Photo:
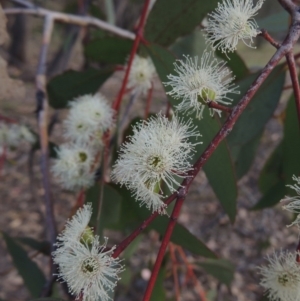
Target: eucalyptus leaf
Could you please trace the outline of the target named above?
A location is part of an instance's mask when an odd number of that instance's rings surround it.
[[[13,260],[14,265],[23,279],[25,285],[33,297],[38,297],[40,294],[46,282],[46,278],[35,262],[31,259],[29,257],[25,250],[12,238],[4,232],[2,232],[2,236],[5,242],[9,253]]]
[[[149,14],[145,28],[145,36],[146,40],[165,46],[171,45],[177,38],[191,33],[197,25],[199,25],[206,15],[217,7],[218,0],[203,1],[195,0],[174,0],[170,2],[169,0],[157,0]]]
[[[60,109],[68,107],[68,102],[74,100],[74,98],[87,94],[93,94],[97,92],[102,84],[106,81],[113,71],[112,69],[99,70],[92,68],[90,68],[84,71],[76,71],[70,70],[63,73],[55,77],[48,82],[47,86],[47,90],[49,97],[49,102],[52,107],[56,109]]]
[[[200,266],[208,273],[215,277],[216,278],[222,283],[228,286],[229,288],[234,277],[234,266],[230,261],[223,259],[210,259],[203,262],[197,263]]]

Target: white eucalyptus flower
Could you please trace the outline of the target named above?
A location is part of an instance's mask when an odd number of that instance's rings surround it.
[[[260,285],[266,289],[266,293],[271,300],[278,301],[300,301],[300,266],[296,259],[297,253],[295,252],[282,251],[278,254],[274,253],[273,255],[267,257],[269,264],[264,267],[259,267],[262,278],[260,284]]]
[[[290,202],[285,205],[281,206],[284,207],[282,208],[293,213],[297,213],[298,215],[294,222],[290,225],[288,226],[297,225],[299,228],[300,226],[300,177],[296,177],[295,175],[291,178],[297,183],[293,185],[288,185],[286,186],[296,191],[297,195],[292,197],[287,196],[280,202]]]
[[[22,142],[30,143],[31,144],[35,143],[36,139],[36,138],[32,132],[25,126],[14,123],[8,123],[6,124],[1,122],[0,125],[0,145],[3,146],[14,148],[18,147]]]
[[[161,189],[161,184],[165,183],[172,192],[180,185],[179,178],[185,177],[192,168],[190,161],[196,143],[189,142],[189,138],[194,137],[199,137],[200,135],[193,126],[191,121],[184,123],[175,117],[170,121],[159,113],[158,115],[140,123],[133,128],[133,136],[129,137],[129,142],[124,143],[121,147],[119,157],[113,169],[112,178],[118,182],[131,190],[136,198],[149,209],[163,213],[165,206],[162,200]]]
[[[99,237],[95,236],[93,240],[89,244],[81,243],[74,240],[72,244],[68,244],[68,248],[58,249],[52,253],[53,257],[54,263],[58,265],[59,274],[58,275],[59,279],[67,283],[70,293],[76,296],[76,299],[82,298],[81,301],[94,301],[98,300],[105,301],[112,300],[109,296],[109,291],[113,291],[119,279],[119,275],[124,269],[118,258],[113,258],[112,255],[114,248],[106,250],[107,238],[102,246],[99,242]]]
[[[204,52],[199,63],[199,60],[197,56],[193,58],[185,55],[185,61],[181,60],[178,60],[174,63],[176,75],[171,74],[167,76],[170,81],[163,84],[166,86],[171,86],[172,90],[166,93],[177,99],[183,100],[176,107],[177,110],[182,111],[195,111],[197,118],[201,119],[203,116],[203,111],[206,105],[210,100],[227,106],[233,100],[226,95],[230,93],[239,94],[236,87],[232,82],[235,78],[230,76],[232,71],[225,67],[226,63],[213,58],[211,52]],[[211,116],[216,112],[220,115],[222,111],[215,109],[210,109]]]
[[[70,110],[68,116],[64,122],[65,134],[66,138],[68,138],[79,143],[94,144],[98,146],[102,144],[102,136],[104,132],[112,127],[114,123],[114,112],[104,97],[98,93],[94,95],[87,95],[81,96],[70,102]]]
[[[85,145],[75,144],[62,144],[57,150],[57,158],[55,159],[51,169],[53,174],[65,189],[74,190],[78,190],[82,188],[86,188],[92,186],[94,182],[94,175],[91,169],[94,158],[94,152],[90,148]]]
[[[76,213],[71,219],[67,221],[65,228],[58,236],[56,245],[61,252],[71,244],[75,242],[83,243],[88,244],[91,242],[94,237],[92,230],[88,225],[90,221],[92,214],[92,203],[89,203],[78,209]]]
[[[153,78],[155,74],[155,69],[151,59],[149,57],[147,58],[137,55],[135,55],[135,56],[132,63],[129,75],[127,87],[133,90],[133,93],[145,95],[147,92],[151,87]]]
[[[215,11],[208,15],[208,24],[205,30],[206,32],[206,41],[211,44],[214,49],[220,49],[223,53],[235,51],[239,40],[242,40],[248,47],[252,47],[253,40],[260,32],[254,17],[263,4],[264,0],[258,0],[256,5],[253,4],[253,0],[223,0],[223,2],[218,4],[218,6]]]

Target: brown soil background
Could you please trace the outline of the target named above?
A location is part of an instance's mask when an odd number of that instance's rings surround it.
[[[238,182],[238,214],[235,224],[231,225],[227,217],[220,206],[203,172],[199,173],[192,186],[180,216],[180,222],[203,241],[222,258],[230,260],[236,267],[235,277],[230,291],[198,268],[196,272],[209,300],[226,300],[251,301],[258,300],[262,294],[257,271],[257,267],[265,262],[263,257],[274,250],[285,249],[294,250],[299,235],[295,228],[285,228],[290,221],[291,216],[281,210],[280,206],[258,212],[248,211],[261,196],[257,186],[259,173],[267,158],[282,138],[282,125],[279,118],[274,117],[268,122],[262,139],[256,153],[256,157],[249,173]],[[0,206],[1,210],[0,229],[12,236],[27,236],[41,240],[45,239],[43,191],[39,166],[39,154],[34,155],[34,179],[30,182],[28,175],[28,146],[23,146],[17,151],[10,153],[0,174]],[[35,88],[33,82],[41,39],[42,21],[28,16],[27,25],[26,62],[17,68],[12,66],[8,68],[9,78],[6,72],[6,67],[0,57],[0,113],[29,125],[36,131],[35,106]],[[153,232],[144,236],[127,269],[131,269],[135,275],[128,289],[120,283],[115,301],[139,301],[147,283],[146,279],[149,264],[155,260],[155,252],[159,245],[159,237]],[[0,240],[0,299],[12,301],[29,300],[29,295],[21,278],[13,267],[11,259],[2,240]],[[76,199],[76,195],[62,190],[53,180],[52,192],[55,203],[55,213],[59,229],[62,228]],[[240,54],[247,59],[247,64],[252,68],[262,67],[275,50],[263,44],[259,52],[243,48],[239,49]],[[108,99],[113,100],[119,88],[123,74],[118,72],[106,82],[101,91]],[[157,81],[153,98],[152,111],[158,111],[165,103],[166,99],[161,86]],[[79,69],[83,62],[80,43],[76,44],[68,68]],[[192,286],[185,286],[182,292],[181,300],[188,301],[200,300]],[[29,254],[47,274],[47,259],[42,255],[29,250]],[[143,115],[144,99],[138,99],[129,117]],[[173,296],[173,287],[170,264],[165,285],[169,296]],[[61,126],[59,122],[55,127],[52,140],[58,144],[61,140]],[[288,93],[285,93],[274,116],[279,116],[285,106]],[[117,243],[123,238],[119,233],[109,232],[111,243]],[[55,31],[53,38],[53,45],[59,44],[59,31]],[[188,253],[189,260],[196,262],[202,259]],[[8,58],[5,46],[0,53],[4,58]],[[13,94],[1,94],[3,87],[9,87],[5,92]],[[61,121],[66,112],[62,111],[59,116]],[[50,57],[54,52],[55,46],[50,48]],[[179,281],[185,280],[183,272]],[[0,22],[0,38],[3,31]]]

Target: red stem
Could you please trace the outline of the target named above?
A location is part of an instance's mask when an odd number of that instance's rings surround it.
[[[2,120],[7,123],[17,123],[17,121],[15,120],[0,114],[0,120]]]
[[[287,63],[289,68],[290,75],[291,77],[292,83],[295,99],[295,104],[296,102],[298,120],[299,124],[299,129],[300,127],[300,91],[298,77],[297,73],[295,60],[292,52],[289,52],[286,56]]]
[[[185,198],[185,194],[184,196],[179,196],[174,207],[172,214],[170,218],[169,223],[161,244],[157,257],[156,261],[153,268],[152,272],[146,291],[144,295],[143,301],[148,301],[151,299],[151,295],[162,263],[164,255],[170,240],[173,231],[180,213],[181,208]]]
[[[190,278],[196,287],[197,291],[198,289],[199,296],[201,301],[207,301],[206,295],[205,292],[202,287],[193,270],[193,265],[189,263],[185,254],[182,248],[183,247],[177,246],[177,249],[187,268],[187,274],[186,279]]]
[[[278,49],[280,47],[280,43],[279,43],[273,39],[269,33],[264,29],[262,29],[260,35],[273,46]]]
[[[83,188],[79,193],[76,201],[76,205],[77,209],[81,207],[83,207],[85,199],[85,191]]]
[[[172,107],[170,101],[167,101],[166,116],[168,119],[170,116],[170,112]]]
[[[150,109],[151,101],[152,101],[153,87],[153,83],[151,83],[151,86],[148,92],[147,100],[146,103],[145,116],[144,119],[145,117],[145,121],[148,117]]]
[[[136,54],[138,47],[140,43],[143,39],[143,33],[148,9],[150,2],[150,0],[145,0],[145,1],[141,16],[137,29],[136,37],[135,38],[132,49],[131,50],[130,55],[125,74],[120,91],[113,105],[113,110],[114,108],[117,112],[118,111],[124,94],[125,92],[128,79],[133,59]]]
[[[207,104],[209,108],[213,108],[219,110],[229,113],[231,113],[232,110],[233,109],[219,104],[213,101],[209,101]]]

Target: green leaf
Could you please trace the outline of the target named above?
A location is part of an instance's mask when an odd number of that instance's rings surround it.
[[[274,113],[279,101],[284,83],[285,77],[285,73],[282,64],[274,69],[266,80],[257,92],[236,123],[233,129],[227,139],[232,156],[236,166],[238,179],[239,178],[244,175],[248,170],[253,160],[255,151],[258,145],[264,126]],[[235,105],[240,101],[241,97],[240,95],[244,95],[249,88],[251,84],[258,75],[258,73],[249,76],[239,82],[239,88],[241,92],[239,96],[234,95],[234,99],[233,104]]]
[[[192,32],[195,27],[202,21],[206,14],[216,8],[218,0],[205,1],[193,0],[174,0],[171,2],[168,0],[157,0],[154,5],[148,17],[145,29],[145,36],[146,40],[162,45],[167,46],[173,43],[177,38]]]
[[[300,152],[300,134],[299,125],[296,106],[294,97],[293,95],[290,99],[286,109],[286,117],[284,125],[283,151],[283,169],[285,184],[291,184],[293,175],[300,176],[300,162],[299,158]]]
[[[90,41],[85,47],[85,56],[90,59],[97,62],[111,64],[124,64],[129,53],[132,47],[132,41],[123,39],[116,37],[104,37],[100,38]]]
[[[276,108],[280,98],[285,78],[285,70],[283,69],[283,65],[279,65],[274,69],[266,80],[259,89],[236,123],[228,138],[228,142],[231,148],[245,144],[259,135],[266,123],[270,118]],[[239,95],[233,95],[233,105],[237,104],[240,100],[242,95],[244,95],[260,72],[249,76],[238,83],[241,94]]]
[[[38,251],[48,256],[52,255],[51,254],[51,246],[49,242],[47,241],[39,241],[29,237],[16,237],[15,239],[20,242],[20,243],[28,246],[33,249]]]
[[[171,50],[177,57],[181,58],[183,54],[187,55],[187,54],[192,57],[195,56],[199,56],[203,53],[206,48],[205,39],[203,33],[203,31],[196,29],[195,31],[188,35],[179,39],[171,46]]]
[[[238,155],[236,159],[236,165],[235,163],[237,179],[238,178],[239,179],[247,173],[250,168],[255,157],[255,153],[260,141],[262,135],[262,131],[258,136],[254,138],[242,146],[238,149]]]
[[[277,183],[283,179],[283,143],[281,142],[276,148],[268,159],[266,163],[261,172],[259,179],[259,187],[261,192],[263,193],[267,193],[269,189],[276,185]]]
[[[207,176],[212,187],[224,209],[229,216],[232,222],[234,221],[236,212],[236,202],[237,192],[234,169],[233,168],[230,155],[225,141],[223,141],[216,150],[204,166],[203,168]],[[199,121],[194,114],[187,116],[181,113],[177,113],[182,119],[187,120],[192,118],[193,124],[197,125],[202,136],[200,140],[204,143],[196,145],[196,152],[194,158],[194,162],[203,152],[221,127],[218,118],[211,118],[209,115],[209,110],[205,108],[203,120]],[[155,45],[148,46],[149,53],[155,65],[157,71],[162,82],[167,81],[167,75],[174,72],[173,63],[175,59],[170,52],[159,46]],[[169,97],[169,101],[174,105],[178,104],[179,100],[175,100]]]
[[[162,267],[159,271],[155,284],[153,290],[150,301],[166,300],[166,292],[164,288],[164,280],[166,277],[166,268],[164,267]]]
[[[6,243],[7,249],[13,260],[13,262],[19,273],[22,277],[25,284],[28,289],[33,297],[37,297],[39,296],[46,281],[45,276],[39,268],[36,263],[29,258],[26,252],[19,244],[15,242],[15,240],[8,235],[2,231],[2,235]]]
[[[191,233],[184,227],[180,224],[176,224],[171,239],[172,242],[180,245],[194,254],[199,255],[210,258],[216,258],[215,253],[208,248],[204,243]],[[139,203],[133,198],[130,192],[124,187],[120,187],[114,186],[118,191],[120,195],[122,195],[123,199],[122,203],[126,205],[126,210],[122,211],[122,215],[121,220],[125,217],[130,210],[133,214],[133,219],[135,222],[135,226],[137,226],[143,221],[151,215],[151,211],[144,206],[140,207]],[[149,225],[149,229],[153,229],[162,235],[164,235],[169,221],[169,218],[166,216],[159,216]]]
[[[215,53],[216,53],[217,56],[227,62],[227,66],[233,71],[232,73],[234,77],[235,75],[236,80],[240,80],[244,78],[245,76],[249,75],[249,71],[245,63],[241,57],[239,56],[237,52],[235,52],[227,54],[223,53],[222,51],[217,49]]]
[[[76,97],[87,94],[93,94],[97,92],[100,87],[108,78],[112,73],[112,69],[100,70],[89,68],[88,70],[82,71],[76,71],[70,70],[63,73],[53,78],[47,85],[47,90],[49,97],[49,102],[52,107],[56,109],[66,108],[69,101],[71,101]]]
[[[100,221],[100,225],[98,225],[101,229],[108,228],[114,228],[114,225],[119,222],[120,217],[122,196],[111,186],[105,183],[103,194],[103,202],[101,212]],[[93,210],[91,222],[94,226],[96,221],[97,216],[100,193],[100,187],[99,183],[95,183],[92,187],[87,190],[86,195],[86,201],[92,203]]]
[[[294,194],[286,185],[293,183],[292,178],[293,175],[299,176],[300,172],[300,164],[299,160],[300,148],[300,134],[297,115],[296,104],[295,106],[294,96],[292,96],[289,101],[286,110],[286,114],[284,126],[284,137],[282,142],[276,149],[265,165],[261,173],[259,181],[261,191],[265,194],[263,196],[259,201],[252,209],[262,209],[276,205],[284,196]]]
[[[233,264],[229,261],[224,259],[211,259],[204,262],[197,263],[207,272],[216,278],[222,283],[228,286],[229,287],[230,286],[232,281],[233,281],[235,268],[234,268]]]
[[[254,207],[250,208],[253,210],[258,210],[266,208],[271,207],[277,204],[285,195],[286,188],[283,182],[278,182],[267,191],[263,196],[257,203]]]

